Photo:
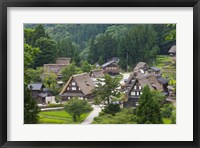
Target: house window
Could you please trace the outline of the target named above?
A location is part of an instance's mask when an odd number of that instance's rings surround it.
[[[141,86],[139,86],[140,91],[141,90]]]
[[[66,89],[69,90],[69,87]]]
[[[130,93],[132,94],[130,95],[134,96],[135,95],[135,91]]]
[[[72,86],[75,86],[77,84],[74,82],[72,82]]]
[[[134,89],[137,89],[137,86],[135,84]]]
[[[72,87],[72,90],[76,90],[76,87]]]
[[[139,90],[137,93],[137,96],[139,96]]]
[[[79,90],[81,90],[80,87]]]

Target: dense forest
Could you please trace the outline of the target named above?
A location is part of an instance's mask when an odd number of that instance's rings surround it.
[[[91,64],[97,64],[101,65],[109,60],[113,57],[118,57],[120,60],[119,64],[122,69],[131,71],[137,62],[142,61],[152,64],[158,54],[167,55],[169,49],[172,45],[176,43],[176,37],[169,38],[175,30],[176,25],[162,24],[25,24],[24,34],[25,42],[25,55],[26,51],[32,49],[32,52],[37,51],[34,61],[34,63],[28,63],[28,68],[35,68],[44,65],[42,64],[54,63],[57,57],[69,57],[79,66],[82,61],[86,61]]]

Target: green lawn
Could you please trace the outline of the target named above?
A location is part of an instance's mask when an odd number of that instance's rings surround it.
[[[163,118],[164,125],[165,124],[171,124],[171,119],[165,118]]]
[[[39,113],[40,121],[41,124],[78,124],[82,122],[89,114],[90,113],[84,114],[82,114],[79,120],[76,122],[73,121],[71,116],[66,112],[63,110],[59,111],[47,111],[41,112]]]

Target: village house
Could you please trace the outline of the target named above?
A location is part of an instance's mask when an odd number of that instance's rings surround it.
[[[138,62],[136,66],[133,71],[137,71],[140,70],[142,74],[148,73],[147,72],[149,68],[149,66],[144,62]]]
[[[123,107],[137,107],[139,104],[139,98],[141,94],[142,96],[142,89],[147,85],[152,90],[157,90],[161,92],[163,92],[164,91],[162,86],[158,81],[155,76],[156,75],[149,74],[147,75],[141,75],[137,77],[136,78],[128,89],[128,92],[127,90],[125,97],[126,101],[123,102]]]
[[[107,73],[113,75],[119,74],[120,70],[119,72],[119,66],[117,61],[113,60],[111,61],[110,61],[106,63],[101,66],[105,74]]]
[[[45,104],[46,102],[46,97],[51,96],[51,92],[46,88],[44,86],[42,83],[32,83],[28,85],[28,89],[32,92],[31,93],[32,98],[36,99],[38,105],[39,104]]]
[[[150,73],[151,73],[155,75],[156,75],[156,76],[161,74],[161,70],[159,68],[155,67],[150,67],[150,71],[149,69]]]
[[[69,65],[70,63],[71,58],[59,57],[61,58],[57,58],[56,60],[56,64],[62,64]]]
[[[170,56],[176,56],[176,45],[173,45],[168,52]]]
[[[104,74],[102,69],[98,69],[96,70],[92,70],[90,73],[90,77],[93,78],[101,78],[105,76],[105,74]]]
[[[73,75],[68,81],[62,90],[59,95],[62,97],[62,101],[66,101],[74,97],[76,97],[80,99],[91,99],[92,97],[92,90],[93,90],[95,86],[88,73],[83,73],[81,74]]]
[[[64,68],[70,64],[70,58],[59,58],[56,60],[56,64],[44,64],[44,68],[55,73],[57,76],[59,86],[60,85],[64,84],[63,83],[61,80],[62,76],[61,72],[63,68]]]

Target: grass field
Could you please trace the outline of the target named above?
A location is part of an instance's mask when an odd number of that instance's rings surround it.
[[[47,111],[41,112],[39,113],[40,121],[41,124],[78,124],[82,122],[89,114],[89,113],[81,115],[80,119],[76,122],[73,121],[72,118],[68,113],[63,110],[59,111]]]
[[[165,124],[171,124],[171,119],[165,118],[163,118],[164,125]]]
[[[172,57],[165,55],[158,55],[156,59],[155,65],[153,66],[155,66],[161,69],[161,70],[163,77],[170,79],[176,79],[176,67],[174,61],[173,62]]]

